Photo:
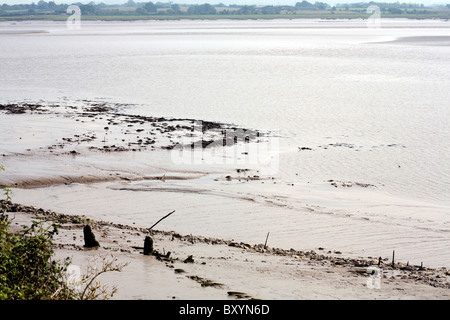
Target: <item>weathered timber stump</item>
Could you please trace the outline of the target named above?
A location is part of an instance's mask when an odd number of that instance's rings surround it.
[[[151,255],[153,252],[153,241],[151,237],[150,236],[146,236],[144,242],[144,255]]]
[[[86,225],[83,229],[85,245],[83,246],[86,248],[91,248],[98,247],[100,246],[98,241],[95,238],[95,236],[92,231],[90,226],[88,225]]]

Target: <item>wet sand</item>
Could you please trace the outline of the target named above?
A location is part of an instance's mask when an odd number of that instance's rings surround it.
[[[427,46],[450,46],[450,37],[448,36],[415,36],[411,37],[401,37],[391,41],[381,42],[377,43],[392,44],[404,45]]]
[[[74,263],[85,266],[89,257],[112,253],[131,263],[123,273],[106,277],[105,281],[119,286],[118,299],[212,299],[237,298],[227,292],[243,292],[245,298],[275,299],[448,299],[447,265],[448,259],[447,208],[411,201],[405,206],[401,199],[391,198],[376,193],[377,186],[367,183],[331,180],[318,184],[295,185],[261,173],[261,167],[244,162],[252,154],[244,147],[262,143],[273,133],[235,127],[231,124],[204,122],[196,129],[196,120],[147,117],[125,113],[122,105],[91,101],[55,103],[10,103],[0,105],[0,116],[2,120],[0,162],[8,170],[0,174],[0,184],[13,187],[13,201],[30,206],[35,206],[72,216],[84,215],[97,222],[94,229],[102,246],[96,251],[83,251],[81,224],[67,226],[60,235],[57,252],[60,257],[72,256]],[[180,145],[189,151],[193,143],[198,150],[222,150],[227,143],[244,146],[236,158],[242,158],[244,164],[217,165],[202,158],[195,164],[174,161],[173,152]],[[153,235],[157,251],[171,252],[178,261],[162,263],[153,257],[144,257],[136,247],[142,246],[145,229],[171,210],[176,210],[174,216],[164,221]],[[378,262],[380,257],[385,267],[380,290],[367,287],[367,267]],[[422,208],[438,217],[431,222],[419,215],[412,217],[406,225],[402,215],[412,208]],[[388,261],[394,248],[399,267],[390,271]],[[200,278],[223,284],[212,287],[203,287]],[[240,133],[231,141],[223,134],[228,130]],[[185,264],[179,261],[193,254],[195,264]],[[269,231],[268,250],[260,249]],[[30,219],[29,215],[16,214],[17,221]],[[424,262],[424,268],[411,270],[406,269]],[[225,154],[216,151],[212,156],[221,159]],[[418,236],[428,241],[417,241]],[[267,281],[260,282],[262,274]],[[384,214],[387,207],[392,213]]]
[[[118,290],[113,299],[152,299],[219,300],[263,299],[267,300],[316,299],[335,300],[358,299],[448,299],[450,295],[450,284],[446,279],[450,272],[444,268],[435,269],[398,263],[393,266],[389,261],[352,259],[325,254],[321,251],[306,251],[286,250],[258,244],[241,243],[220,239],[189,235],[182,235],[173,231],[148,230],[143,228],[89,219],[85,216],[65,215],[34,207],[15,205],[11,214],[14,218],[14,226],[29,224],[36,214],[61,224],[60,231],[55,240],[57,258],[62,259],[70,258],[73,265],[79,266],[82,274],[86,272],[87,265],[102,257],[117,258],[117,263],[129,263],[121,272],[113,272],[102,275],[100,281],[110,288],[117,286]],[[83,247],[83,221],[88,221],[100,245],[98,249],[87,249]],[[153,238],[156,255],[143,256],[143,239],[149,235]],[[381,271],[376,279],[369,271],[374,267]]]

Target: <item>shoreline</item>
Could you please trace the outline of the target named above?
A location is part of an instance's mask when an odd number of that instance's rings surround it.
[[[377,255],[367,254],[365,249],[383,239],[390,247],[392,231],[415,238],[411,231],[420,231],[423,236],[435,234],[427,226],[414,223],[404,226],[401,209],[384,221],[382,215],[349,214],[348,205],[356,210],[347,191],[353,189],[356,203],[364,196],[376,195],[376,188],[369,184],[347,183],[338,188],[339,180],[330,180],[318,185],[293,186],[274,177],[260,174],[256,167],[235,164],[228,167],[205,166],[199,161],[199,167],[170,162],[170,154],[180,145],[191,151],[192,142],[198,151],[222,150],[228,141],[233,146],[259,144],[259,139],[270,137],[272,133],[206,121],[195,131],[195,120],[146,117],[122,112],[120,105],[88,101],[66,102],[60,104],[42,103],[0,104],[0,110],[6,125],[2,133],[6,137],[0,158],[7,171],[0,174],[0,185],[12,187],[17,221],[28,223],[34,213],[58,218],[63,227],[57,242],[57,256],[62,257],[73,255],[74,262],[83,267],[96,254],[119,254],[121,261],[128,259],[133,263],[126,273],[105,278],[111,284],[117,283],[124,288],[118,299],[229,299],[323,299],[441,299],[449,296],[448,270],[444,267],[429,267],[427,260],[420,266],[396,253],[395,269],[390,266],[387,252],[371,247]],[[142,256],[139,249],[147,232],[143,226],[150,225],[160,218],[160,212],[175,209],[182,213],[164,222],[164,229],[151,232],[158,252],[171,252],[175,262]],[[99,234],[101,247],[97,250],[87,251],[82,248],[82,220],[91,222],[95,233]],[[380,264],[382,285],[380,290],[367,287],[368,268]],[[248,133],[248,141],[224,139],[224,129]],[[428,258],[445,243],[441,241],[434,246],[425,246]],[[257,242],[270,231],[269,247]],[[148,292],[148,288],[156,283],[163,293]],[[195,263],[187,265],[181,262],[193,254]],[[222,285],[205,287],[202,278]],[[334,201],[342,208],[337,210],[329,206]],[[244,295],[230,296],[227,292],[242,292]],[[377,205],[383,196],[370,200]],[[159,271],[152,275],[148,264]],[[267,278],[267,284],[260,282],[261,275]],[[239,156],[246,160],[249,155],[243,152]],[[386,201],[387,206],[396,206],[395,202]],[[419,253],[422,248],[419,244],[414,250]],[[437,214],[445,208],[435,207]],[[316,202],[324,197],[326,204]],[[46,130],[50,122],[54,130]],[[347,240],[336,242],[337,237]],[[288,198],[300,194],[300,198]]]
[[[82,100],[74,103],[44,103],[14,102],[0,104],[0,111],[12,121],[11,128],[17,132],[4,130],[2,136],[10,136],[0,157],[7,170],[1,177],[4,182],[0,182],[0,187],[35,188],[74,183],[90,183],[122,180],[135,181],[161,178],[167,170],[159,168],[150,168],[155,161],[154,154],[166,151],[170,151],[175,174],[164,178],[171,179],[184,179],[182,172],[193,175],[205,173],[204,168],[197,171],[190,169],[186,170],[178,168],[191,164],[203,165],[205,156],[211,155],[213,160],[225,155],[224,151],[215,151],[227,147],[243,149],[242,158],[248,158],[248,144],[265,142],[274,134],[252,129],[241,128],[236,125],[204,120],[158,117],[151,117],[121,112],[122,104]],[[39,166],[26,173],[14,174],[14,160],[20,158],[25,162],[32,160]],[[48,133],[40,129],[35,133],[31,132],[28,123],[44,127],[47,122],[58,123],[54,133]],[[155,155],[161,161],[157,166],[166,165],[168,155]],[[18,116],[22,117],[24,124],[23,129],[13,120]],[[67,165],[60,163],[62,158],[67,161]],[[101,162],[97,168],[92,162]],[[54,170],[55,165],[65,167]],[[130,161],[139,161],[139,166]],[[201,158],[194,153],[200,153]],[[107,162],[115,164],[109,166]],[[69,169],[76,166],[76,170]]]
[[[318,14],[314,13],[294,14],[254,14],[232,15],[222,15],[218,14],[212,15],[146,15],[124,16],[105,15],[101,16],[91,15],[82,15],[82,20],[93,21],[121,21],[125,22],[142,21],[163,21],[190,20],[197,21],[206,20],[210,21],[219,20],[242,20],[296,20],[300,19],[309,20],[315,19],[322,20],[366,20],[371,17],[371,13],[343,13],[337,12],[333,13],[329,12],[325,14]],[[436,20],[449,21],[449,14],[434,14],[430,13],[422,14],[417,13],[415,14],[383,14],[381,19],[396,19],[419,20]],[[25,15],[21,16],[6,16],[0,17],[0,22],[5,21],[65,21],[71,16],[67,15]]]
[[[264,173],[264,165],[248,161],[260,151],[249,147],[262,145],[274,134],[253,129],[241,129],[236,126],[205,121],[204,126],[195,124],[195,120],[174,119],[162,117],[145,117],[127,113],[127,105],[95,101],[79,101],[43,102],[5,103],[0,105],[3,128],[0,132],[3,138],[0,155],[0,162],[6,169],[0,176],[0,185],[13,188],[13,199],[22,204],[38,206],[71,214],[78,214],[76,207],[97,218],[128,224],[131,220],[146,225],[169,206],[182,212],[179,220],[167,222],[168,227],[179,232],[224,238],[233,238],[245,242],[261,241],[267,233],[271,232],[271,244],[284,248],[296,247],[305,250],[321,247],[340,251],[352,257],[379,256],[387,257],[396,249],[399,261],[438,267],[449,266],[446,251],[446,206],[404,198],[390,197],[368,181],[323,180],[312,183],[308,181],[292,183],[276,175]],[[228,131],[242,134],[236,136],[238,144],[232,139],[223,139]],[[417,231],[422,237],[432,240],[419,243],[416,239]],[[433,214],[433,221],[421,212]],[[231,157],[233,162],[228,165],[225,160]],[[248,131],[248,142],[243,141]],[[50,123],[53,130],[46,130]]]
[[[450,193],[449,140],[445,118],[450,115],[445,103],[450,97],[445,87],[450,27],[448,21],[381,17],[379,22],[359,19],[202,20],[153,21],[101,22],[81,18],[81,30],[71,28],[63,21],[0,22],[0,37],[11,50],[1,52],[5,60],[0,114],[0,187],[0,199],[7,198],[14,202],[14,228],[30,224],[36,213],[60,222],[60,232],[55,238],[55,260],[68,258],[83,271],[98,256],[112,256],[129,265],[120,273],[105,274],[100,281],[120,287],[114,299],[137,300],[272,299],[276,300],[339,299],[371,300],[382,299],[450,299]],[[101,247],[90,250],[84,249],[84,225],[91,224]],[[156,255],[143,255],[143,241],[156,221],[156,229],[151,233]]]
[[[446,268],[428,268],[424,266],[406,265],[397,261],[394,266],[388,259],[374,260],[355,259],[342,257],[337,254],[333,256],[310,251],[287,250],[279,248],[266,247],[262,244],[239,243],[229,240],[191,235],[182,235],[174,231],[155,230],[91,219],[85,216],[62,214],[36,207],[11,204],[11,214],[16,224],[30,222],[33,217],[39,216],[59,224],[59,233],[54,242],[56,258],[70,257],[83,271],[89,260],[99,255],[112,255],[122,262],[126,261],[132,263],[120,273],[102,277],[101,281],[108,285],[117,285],[118,293],[112,299],[165,299],[169,300],[236,299],[240,300],[255,299],[269,300],[285,299],[361,299],[448,299],[450,295],[450,283],[447,279],[450,273]],[[165,289],[157,286],[132,290],[138,281],[147,282],[148,273],[140,274],[141,269],[129,270],[142,264],[151,266],[155,276],[164,273],[167,281]],[[94,250],[83,248],[82,229],[85,224],[90,225],[100,244],[99,248]],[[149,234],[154,240],[155,253],[150,256],[142,256],[143,239]],[[374,268],[380,271],[380,287],[370,287],[372,277],[371,272]],[[302,283],[302,288],[316,289],[298,292],[298,283]],[[256,279],[264,275],[266,286]],[[251,278],[244,281],[239,273]],[[190,255],[193,261],[185,262]],[[162,296],[155,292],[161,289]],[[287,270],[289,280],[285,279]]]

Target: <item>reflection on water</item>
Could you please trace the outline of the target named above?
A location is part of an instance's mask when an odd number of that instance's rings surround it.
[[[248,238],[258,242],[262,226],[278,226],[278,244],[312,247],[320,243],[352,250],[374,249],[410,248],[419,260],[425,252],[439,264],[448,265],[448,258],[435,254],[448,246],[446,210],[449,205],[450,183],[450,107],[450,92],[448,83],[450,47],[442,45],[450,35],[449,21],[382,20],[381,29],[368,29],[363,20],[345,21],[294,20],[257,21],[156,21],[124,23],[82,22],[81,30],[67,30],[64,23],[44,22],[0,23],[0,101],[80,101],[84,99],[126,104],[124,113],[218,121],[256,130],[273,130],[279,133],[276,184],[258,182],[259,188],[253,185],[210,190],[208,183],[200,189],[209,191],[200,195],[163,193],[149,205],[164,210],[168,203],[184,203],[186,211],[205,220],[196,227],[186,222],[184,232],[217,234],[218,216],[228,222],[233,222],[237,213],[243,226],[246,222],[253,227],[239,227],[232,223],[219,236]],[[65,212],[74,207],[71,192],[68,200],[61,200],[61,210]],[[93,214],[98,211],[98,195],[90,201],[83,192],[86,206],[96,204]],[[124,204],[131,194],[141,194],[122,189],[120,195]],[[17,191],[16,198],[31,199],[25,191]],[[417,244],[416,231],[429,241]],[[371,187],[346,193],[354,185]],[[119,217],[123,213],[119,201],[114,208]],[[208,205],[198,203],[199,199],[210,199]],[[383,197],[386,193],[394,198],[388,201]],[[49,199],[53,206],[58,201]]]
[[[65,97],[73,99],[99,99],[140,105],[129,108],[129,112],[151,115],[172,116],[223,121],[262,130],[275,129],[282,133],[280,165],[279,176],[289,180],[299,179],[321,181],[336,179],[372,183],[391,193],[399,193],[436,201],[447,201],[450,193],[449,136],[448,128],[450,92],[447,79],[450,69],[448,47],[432,45],[440,35],[443,40],[450,35],[449,22],[396,20],[382,21],[382,29],[367,29],[362,21],[279,20],[275,21],[158,21],[122,23],[83,22],[82,30],[67,30],[64,23],[42,22],[2,23],[0,90],[2,100],[57,100]],[[415,46],[406,41],[401,45],[389,45],[386,41],[408,36],[421,37],[434,36],[429,46]],[[298,147],[311,148],[311,152],[298,153]],[[337,147],[344,144],[354,145],[358,148]],[[46,32],[32,35],[33,30]]]

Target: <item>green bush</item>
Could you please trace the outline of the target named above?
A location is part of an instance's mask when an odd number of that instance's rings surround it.
[[[115,259],[109,261],[104,257],[102,267],[91,267],[78,284],[79,286],[84,285],[84,289],[80,290],[73,286],[69,286],[67,269],[70,264],[70,260],[60,261],[53,260],[53,238],[58,232],[58,225],[50,220],[44,220],[36,215],[30,226],[22,226],[21,230],[12,232],[11,227],[12,221],[8,213],[12,204],[11,199],[11,190],[3,186],[5,200],[0,200],[0,300],[78,300],[108,299],[116,292],[117,288],[110,292],[96,280],[99,275],[111,271],[121,271],[127,264],[117,264]],[[4,166],[0,166],[0,171],[4,170]]]
[[[1,214],[0,229],[0,299],[14,300],[19,299],[75,299],[75,292],[67,286],[66,275],[66,270],[69,262],[62,263],[52,259],[53,253],[52,237],[58,232],[55,223],[50,226],[44,227],[43,221],[33,221],[30,227],[23,226],[21,231],[17,232],[10,232],[11,221],[10,221],[4,210]]]
[[[17,299],[73,299],[75,295],[74,291],[68,288],[66,278],[66,270],[69,262],[62,263],[57,261],[52,260],[53,250],[52,238],[57,232],[57,225],[53,223],[44,227],[44,222],[38,218],[32,222],[31,226],[22,226],[22,230],[18,232],[10,232],[11,221],[7,212],[10,211],[11,199],[11,190],[6,187],[2,187],[5,196],[5,200],[0,200],[0,299],[16,300]],[[5,171],[4,167],[0,165],[0,171]]]
[[[61,284],[61,274],[64,270],[64,266],[60,265],[50,259],[53,253],[51,239],[53,235],[56,231],[55,227],[46,230],[42,228],[40,222],[33,222],[30,228],[25,228],[20,232],[14,233],[10,232],[11,221],[8,217],[7,212],[11,203],[11,190],[2,186],[6,199],[0,201],[0,299],[42,299],[57,298],[59,293],[69,293],[64,290],[60,290]],[[0,171],[5,171],[4,167],[0,165]]]

